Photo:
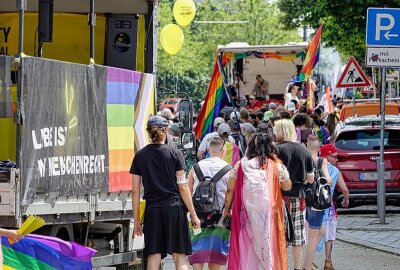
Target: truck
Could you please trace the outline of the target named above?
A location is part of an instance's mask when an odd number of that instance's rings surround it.
[[[251,46],[246,43],[235,42],[225,45],[218,46],[217,53],[222,61],[223,65],[227,67],[225,75],[227,83],[233,83],[235,75],[239,75],[243,81],[243,88],[238,90],[247,95],[251,95],[253,87],[256,82],[256,76],[261,75],[269,84],[269,101],[257,102],[256,107],[260,107],[264,103],[273,101],[280,102],[284,101],[284,95],[287,91],[287,87],[290,82],[301,70],[307,52],[308,46],[308,42],[292,42],[282,45],[253,45]]]
[[[132,239],[134,222],[132,213],[130,164],[135,152],[147,143],[145,125],[149,115],[155,113],[155,96],[157,1],[60,0],[56,1],[1,1],[0,6],[0,25],[3,35],[0,41],[0,119],[0,228],[17,228],[31,215],[42,217],[47,224],[34,233],[52,236],[94,248],[97,252],[92,261],[94,269],[143,269],[142,250],[142,239]]]

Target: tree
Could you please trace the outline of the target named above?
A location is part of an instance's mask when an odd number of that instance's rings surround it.
[[[290,29],[294,29],[302,27],[310,27],[317,28],[322,22],[323,26],[323,33],[322,40],[326,45],[335,47],[344,59],[351,55],[355,56],[360,63],[365,63],[365,58],[364,60],[366,45],[365,43],[367,7],[399,7],[400,0],[278,0],[278,7],[283,13],[281,17],[281,22]]]
[[[269,3],[264,0],[207,0],[203,3],[196,2],[197,11],[195,21],[244,21],[244,23],[236,24],[205,24],[192,22],[190,26],[184,28],[185,41],[181,51],[175,56],[169,55],[158,45],[158,76],[157,80],[158,86],[173,89],[176,84],[178,91],[187,91],[197,106],[204,98],[214,65],[216,49],[218,45],[227,44],[231,42],[245,42],[251,45],[283,44],[302,40],[295,29],[287,30],[280,20],[281,15],[275,3]],[[174,23],[172,8],[175,1],[169,0],[159,0],[159,29],[170,23]],[[159,99],[164,92],[158,90]]]

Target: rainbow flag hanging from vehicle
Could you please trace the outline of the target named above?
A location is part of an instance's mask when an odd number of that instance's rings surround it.
[[[57,238],[38,235],[28,235],[16,243],[11,245],[6,237],[1,237],[3,259],[2,270],[17,270],[21,269],[40,270],[68,270],[72,269],[77,270],[88,270],[92,269],[92,264],[91,260],[96,251],[90,248],[82,246],[72,242],[67,242]]]
[[[196,137],[200,140],[207,134],[213,132],[213,123],[214,119],[218,116],[222,108],[228,104],[229,99],[224,85],[224,81],[219,65],[218,58],[216,61],[212,77],[209,85],[207,94],[203,105],[199,114],[197,124],[195,130]]]
[[[312,41],[309,46],[304,63],[303,67],[299,75],[298,76],[298,81],[301,82],[307,80],[308,80],[311,75],[313,69],[318,62],[319,60],[320,49],[321,41],[322,29],[322,25],[320,25],[320,26],[317,30]]]

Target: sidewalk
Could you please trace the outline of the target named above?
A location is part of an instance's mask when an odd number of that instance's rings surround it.
[[[379,224],[379,218],[374,214],[365,214],[363,215],[339,215],[338,219],[337,234],[337,239],[342,241],[391,253],[400,256],[400,214],[387,214],[385,220],[386,224]]]

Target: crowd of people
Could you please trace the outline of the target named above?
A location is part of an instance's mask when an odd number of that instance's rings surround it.
[[[147,129],[151,143],[136,154],[132,162],[134,219],[139,221],[139,205],[141,184],[143,185],[146,204],[143,223],[148,269],[158,269],[162,258],[171,253],[177,269],[188,269],[186,257],[194,270],[203,269],[206,263],[210,270],[220,269],[227,264],[229,269],[288,269],[287,247],[291,244],[294,269],[318,269],[314,262],[315,254],[325,246],[325,259],[324,270],[334,270],[332,259],[332,249],[335,238],[337,221],[335,199],[329,208],[322,210],[307,205],[305,187],[315,181],[315,171],[318,166],[331,188],[331,198],[337,187],[343,193],[342,206],[347,207],[349,203],[349,193],[342,176],[336,166],[338,150],[329,142],[337,122],[342,100],[333,100],[333,113],[326,113],[323,105],[312,110],[293,99],[298,88],[290,87],[285,104],[270,103],[257,110],[245,109],[223,112],[213,122],[214,132],[207,134],[199,143],[198,151],[189,165],[179,148],[179,127],[166,109],[157,116],[150,117]],[[205,218],[204,212],[200,214],[194,195],[205,190],[215,197],[217,210]],[[238,158],[227,157],[228,150],[237,149]],[[288,238],[288,217],[293,225],[293,236]],[[142,225],[136,225],[135,235],[142,235]],[[263,92],[261,77],[258,92]],[[215,223],[204,225],[208,218]],[[187,211],[191,222],[188,226]],[[231,169],[223,171],[229,165]]]

